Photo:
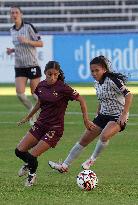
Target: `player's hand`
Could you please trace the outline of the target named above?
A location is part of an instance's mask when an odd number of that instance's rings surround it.
[[[28,118],[24,118],[18,122],[17,123],[18,127],[19,126],[27,122],[28,122],[29,119]]]
[[[128,120],[128,114],[122,114],[121,116],[120,114],[119,120],[118,118],[117,122],[120,126],[124,126],[124,125]]]
[[[95,128],[96,126],[93,122],[89,120],[85,120],[84,125],[85,123],[85,127],[89,130],[91,130]]]
[[[23,36],[18,36],[18,39],[20,43],[23,43],[28,44],[29,41],[28,38],[27,38]]]

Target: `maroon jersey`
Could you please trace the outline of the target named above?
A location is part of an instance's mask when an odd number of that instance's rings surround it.
[[[63,130],[64,124],[64,117],[65,113],[68,103],[69,100],[75,100],[78,98],[79,94],[80,93],[78,93],[68,85],[62,81],[58,80],[55,84],[51,85],[48,85],[46,81],[47,80],[44,80],[39,83],[35,91],[35,93],[38,97],[39,98],[41,111],[36,123],[39,125],[44,126],[54,126],[61,127]]]

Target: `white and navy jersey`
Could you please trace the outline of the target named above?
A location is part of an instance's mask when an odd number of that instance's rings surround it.
[[[10,30],[12,38],[12,41],[14,45],[15,49],[15,67],[18,68],[23,68],[35,66],[38,66],[38,63],[36,55],[36,49],[35,47],[24,43],[20,43],[18,39],[19,36],[23,36],[33,41],[37,41],[41,40],[40,37],[40,36],[37,31],[32,24],[26,23],[27,22],[22,22],[22,24],[20,28],[18,29],[16,29],[15,24]]]
[[[127,90],[127,89],[123,82],[119,79],[115,77],[106,77],[103,82],[102,84],[98,82],[95,83],[96,93],[98,99],[100,104],[100,109],[99,113],[106,115],[108,115],[119,116],[122,112],[124,108],[125,100],[125,96],[131,91]]]

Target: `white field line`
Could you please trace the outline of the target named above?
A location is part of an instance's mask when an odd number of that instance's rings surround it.
[[[24,112],[9,111],[8,111],[1,111],[0,114],[7,115],[22,115],[26,113]],[[65,121],[65,124],[73,125],[77,124],[75,125],[79,124],[77,125],[83,124],[82,119],[80,122],[72,121],[69,122]],[[17,122],[13,121],[15,122],[11,121],[13,122],[9,121],[0,121],[0,124],[17,124]],[[82,115],[82,113],[80,112],[66,112],[67,115]],[[128,122],[127,125],[132,126],[137,126],[138,124],[138,122],[133,122],[135,123]],[[137,118],[138,116],[137,112],[136,114],[131,114],[130,113],[129,118]],[[95,113],[89,113],[89,115],[95,115]]]
[[[17,111],[0,111],[0,114],[9,115],[15,115],[20,114],[18,115],[26,114],[26,112],[20,111],[21,112]],[[80,112],[66,112],[66,115],[82,115],[82,113]],[[129,117],[138,117],[138,113],[134,113],[136,114],[130,114]],[[87,113],[90,115],[95,115],[95,113]]]
[[[65,122],[65,124],[70,125],[81,125],[84,123],[82,122],[77,122],[73,121],[75,122],[71,121],[73,122]],[[12,122],[14,121],[10,122],[12,121],[0,121],[0,124],[17,124],[17,122]],[[138,122],[130,123],[128,121],[127,125],[130,126],[138,126]]]

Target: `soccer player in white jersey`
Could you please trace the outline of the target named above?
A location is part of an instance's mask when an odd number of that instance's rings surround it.
[[[97,111],[97,115],[95,116],[91,130],[86,129],[79,142],[78,141],[70,151],[69,154],[62,164],[49,161],[49,166],[52,168],[57,170],[61,172],[67,172],[69,167],[74,159],[81,153],[83,149],[97,137],[99,136],[96,146],[92,154],[82,165],[82,169],[89,169],[95,162],[97,158],[104,148],[108,145],[109,141],[113,136],[119,132],[124,130],[128,119],[129,108],[130,108],[132,101],[132,95],[125,85],[126,77],[120,73],[116,73],[112,72],[111,67],[111,63],[108,59],[103,56],[98,56],[93,59],[90,63],[91,74],[96,81],[95,83],[96,93],[99,103]]]
[[[24,22],[23,18],[23,14],[20,8],[18,7],[12,7],[10,11],[11,19],[14,24],[12,28],[10,30],[12,38],[12,41],[14,45],[14,48],[7,48],[7,54],[9,55],[13,53],[15,53],[15,77],[16,93],[18,97],[23,104],[29,111],[32,110],[33,106],[31,101],[29,100],[25,94],[25,90],[28,79],[30,80],[30,87],[31,93],[34,99],[37,100],[37,96],[33,93],[36,87],[40,81],[41,74],[41,70],[38,64],[38,61],[36,55],[37,55],[36,51],[36,47],[42,47],[43,43],[36,29],[33,25],[28,23]],[[33,124],[33,120],[29,122]]]

